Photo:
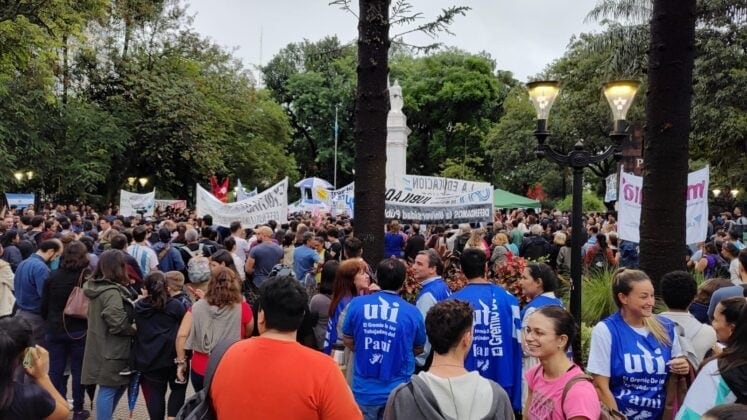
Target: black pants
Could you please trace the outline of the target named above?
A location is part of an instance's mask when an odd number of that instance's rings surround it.
[[[175,366],[142,373],[141,380],[141,386],[150,419],[164,419],[168,414],[168,417],[175,417],[181,407],[184,405],[187,383],[181,384],[176,383],[176,364]],[[166,405],[166,397],[167,386],[171,391]]]

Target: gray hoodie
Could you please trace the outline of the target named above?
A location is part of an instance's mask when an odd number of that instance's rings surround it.
[[[458,413],[458,420],[485,419],[513,419],[514,417],[509,398],[505,391],[495,382],[482,378],[475,371],[451,380],[460,384],[454,384],[457,391],[451,394],[452,398],[440,400],[435,395],[442,394],[437,388],[439,379],[434,380],[433,375],[429,378],[424,371],[417,375],[413,375],[410,382],[399,386],[392,391],[387,402],[384,419],[389,420],[403,419],[408,420],[453,420],[457,418],[446,413],[441,404],[445,407],[450,404],[449,411]],[[462,392],[465,385],[477,387],[471,395]],[[478,393],[487,393],[493,397],[489,399],[479,398]],[[432,391],[431,384],[436,389],[436,393]]]

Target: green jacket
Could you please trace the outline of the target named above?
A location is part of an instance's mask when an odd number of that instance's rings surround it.
[[[88,326],[82,370],[81,383],[86,385],[93,384],[115,387],[129,384],[129,376],[123,376],[118,373],[129,366],[132,339],[135,334],[135,330],[133,326],[134,308],[130,300],[132,295],[125,287],[105,279],[90,279],[83,286],[84,293],[90,300],[88,311]]]

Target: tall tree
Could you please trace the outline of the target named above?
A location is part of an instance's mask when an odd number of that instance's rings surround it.
[[[355,202],[356,235],[363,243],[365,251],[364,255],[370,264],[375,264],[383,258],[383,230],[385,222],[383,205],[385,200],[387,116],[389,101],[387,81],[388,70],[389,30],[389,0],[359,0],[360,16],[358,27],[358,54],[356,102],[355,113],[356,165]]]
[[[647,95],[646,128],[644,155],[643,195],[640,232],[641,267],[651,278],[657,287],[662,275],[668,272],[685,268],[685,261],[682,255],[686,241],[686,199],[688,164],[688,138],[690,131],[690,111],[694,57],[695,16],[696,0],[684,0],[676,2],[665,0],[655,0],[653,6],[648,74],[649,80]]]

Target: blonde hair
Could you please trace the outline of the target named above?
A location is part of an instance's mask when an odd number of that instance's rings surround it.
[[[651,281],[647,274],[642,271],[624,268],[619,268],[613,274],[612,290],[615,303],[620,310],[622,303],[618,295],[621,293],[627,296],[631,292],[633,287],[632,283],[647,281]],[[644,325],[654,336],[657,341],[668,346],[672,346],[672,341],[663,325],[656,316],[643,317]]]
[[[508,243],[508,238],[506,234],[501,232],[494,235],[492,241],[493,245],[500,246],[504,245]]]

